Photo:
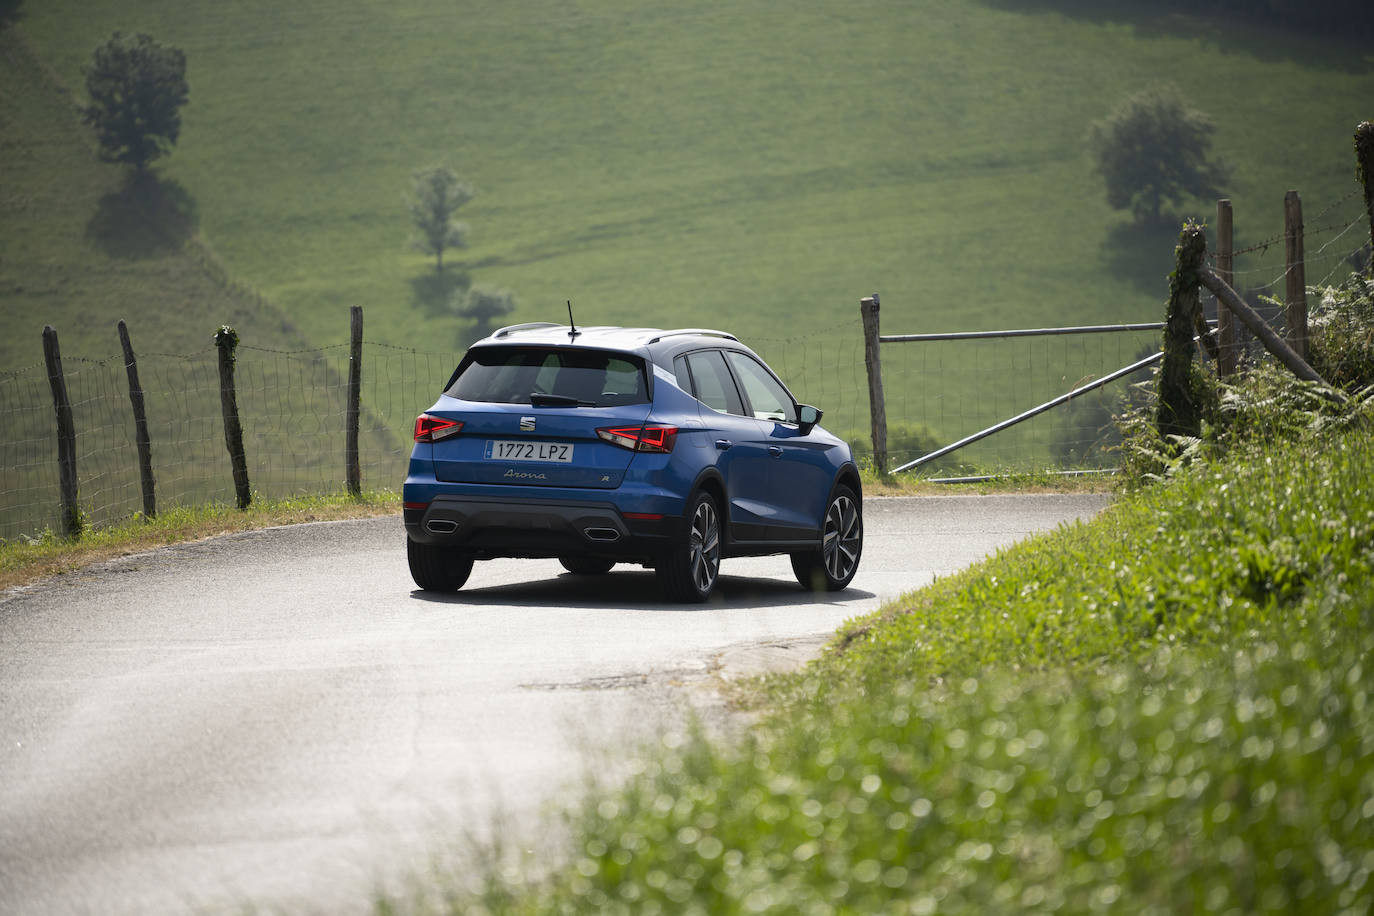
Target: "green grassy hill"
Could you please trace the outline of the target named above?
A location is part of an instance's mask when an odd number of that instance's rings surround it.
[[[1174,16],[1141,17],[1111,3],[1068,14],[1047,3],[953,2],[646,3],[612,0],[587,3],[306,0],[296,3],[129,0],[49,0],[19,5],[16,25],[41,62],[80,95],[82,63],[112,30],[144,30],[187,52],[191,93],[180,144],[160,168],[164,234],[145,239],[121,202],[119,171],[96,163],[64,101],[38,113],[6,108],[6,218],[1,228],[0,353],[6,365],[34,362],[42,323],[111,325],[123,310],[148,348],[200,346],[220,321],[242,322],[246,343],[301,336],[317,345],[345,340],[349,304],[367,308],[369,339],[448,353],[472,330],[424,293],[431,263],[406,245],[411,232],[404,203],[415,168],[446,162],[480,192],[459,215],[471,225],[471,247],[457,255],[462,282],[510,288],[519,300],[513,320],[559,319],[571,298],[582,323],[726,326],[795,366],[791,380],[841,428],[861,426],[867,398],[853,359],[859,297],[880,290],[887,333],[1160,318],[1175,230],[1140,230],[1109,208],[1081,146],[1089,123],[1147,84],[1169,79],[1218,123],[1218,150],[1233,162],[1238,245],[1248,245],[1280,233],[1283,191],[1299,188],[1313,211],[1342,200],[1320,223],[1341,223],[1357,210],[1350,136],[1374,97],[1374,55],[1361,46]],[[166,295],[175,284],[153,275],[181,263],[188,236],[200,261],[211,248],[232,278],[266,298],[242,314],[215,293]],[[1277,276],[1273,249],[1241,262],[1243,282],[1257,286]],[[1331,235],[1307,247],[1336,265],[1358,237]],[[1008,379],[988,374],[966,391],[974,415]],[[815,361],[796,341],[844,345]],[[940,373],[915,369],[905,386],[930,388]],[[1202,201],[1185,215],[1211,216],[1213,204]]]
[[[183,353],[209,348],[214,327],[225,322],[297,346],[306,340],[277,309],[226,282],[226,270],[198,239],[196,205],[188,188],[173,177],[130,184],[118,169],[97,163],[93,140],[73,113],[71,93],[22,32],[0,27],[0,80],[5,88],[0,117],[3,211],[0,244],[0,369],[11,371],[42,361],[41,330],[49,323],[58,329],[64,354],[98,359],[120,351],[114,323],[127,318],[136,348]]]
[[[220,419],[220,398],[212,333],[223,322],[237,327],[248,342],[280,352],[240,350],[238,387],[254,487],[261,495],[339,489],[343,478],[343,384],[348,350],[314,351],[296,325],[279,310],[232,278],[198,233],[194,201],[174,177],[128,184],[118,170],[97,163],[92,145],[71,112],[71,99],[60,78],[44,66],[22,32],[0,27],[0,169],[4,218],[0,228],[0,540],[58,524],[55,428],[41,341],[44,324],[57,328],[76,425],[81,508],[87,520],[98,524],[129,516],[142,507],[126,382],[116,323],[127,319],[146,393],[160,506],[234,499]],[[372,404],[361,443],[373,486],[394,486],[401,449]]]

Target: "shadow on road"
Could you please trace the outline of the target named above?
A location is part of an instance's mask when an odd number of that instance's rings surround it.
[[[416,590],[411,593],[413,599],[432,603],[473,606],[592,608],[654,612],[706,612],[723,609],[744,609],[812,604],[840,605],[875,598],[874,593],[853,588],[834,593],[809,593],[792,582],[752,577],[721,576],[710,599],[702,604],[672,603],[661,599],[658,584],[653,572],[626,570],[599,576],[565,574],[552,578],[502,586],[467,588],[448,595]]]

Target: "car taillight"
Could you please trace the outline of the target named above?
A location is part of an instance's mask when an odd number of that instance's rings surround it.
[[[414,431],[414,441],[419,442],[436,442],[460,432],[464,424],[460,421],[423,414],[416,419]]]
[[[663,425],[648,424],[641,426],[597,428],[596,432],[599,438],[624,448],[642,452],[667,453],[672,451],[678,431],[678,427]]]

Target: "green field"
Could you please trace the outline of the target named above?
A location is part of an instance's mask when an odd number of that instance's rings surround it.
[[[1360,243],[1360,230],[1339,233],[1358,212],[1350,136],[1374,97],[1374,57],[1365,46],[1213,21],[1131,13],[1132,5],[888,2],[589,3],[306,0],[295,4],[50,0],[19,4],[4,42],[4,214],[0,229],[0,368],[38,363],[41,326],[58,326],[66,353],[103,359],[117,352],[114,320],[128,318],[139,350],[182,354],[206,347],[217,324],[234,323],[246,344],[287,349],[343,342],[349,305],[365,306],[369,340],[451,354],[473,330],[423,293],[433,265],[412,249],[405,201],[414,169],[445,162],[473,184],[480,195],[462,211],[472,246],[456,255],[458,280],[513,290],[519,307],[510,320],[560,320],[570,298],[582,323],[728,327],[788,368],[789,381],[840,430],[862,429],[866,410],[856,301],[879,290],[886,333],[1160,320],[1176,228],[1140,229],[1108,207],[1082,147],[1088,124],[1146,85],[1168,79],[1217,122],[1217,150],[1233,163],[1238,246],[1279,234],[1284,190],[1302,191],[1313,230],[1308,281],[1319,283]],[[92,49],[115,29],[144,31],[187,52],[190,93],[181,140],[149,189],[127,190],[117,168],[96,163],[91,141],[72,113]],[[1092,370],[1049,368],[1033,381],[991,370],[962,381],[957,417],[895,416],[951,436],[1037,396]],[[937,391],[954,355],[889,384],[890,397]],[[1274,247],[1240,261],[1241,285],[1262,286],[1282,273]],[[1210,200],[1173,215],[1210,217]]]
[[[402,203],[414,168],[445,161],[474,183],[481,195],[464,211],[474,242],[463,258],[474,281],[512,288],[522,304],[514,319],[557,318],[570,297],[589,323],[729,324],[749,336],[821,330],[854,316],[856,299],[876,289],[887,293],[887,326],[907,331],[1152,316],[1169,266],[1172,232],[1146,250],[1107,205],[1080,146],[1087,124],[1146,83],[1169,78],[1219,123],[1218,148],[1236,163],[1235,199],[1241,244],[1271,234],[1290,186],[1323,205],[1354,189],[1349,137],[1374,96],[1374,58],[1367,49],[1170,18],[1145,23],[1071,18],[1034,6],[1027,14],[978,3],[801,3],[782,13],[773,3],[471,3],[422,2],[183,3],[56,1],[25,6],[21,27],[60,76],[79,91],[81,64],[113,29],[145,29],[188,53],[192,91],[182,141],[162,171],[194,200],[201,230],[235,275],[264,294],[318,343],[341,338],[344,305],[364,304],[393,344],[457,337],[456,324],[414,307],[410,282],[429,268],[405,243],[410,230]]]

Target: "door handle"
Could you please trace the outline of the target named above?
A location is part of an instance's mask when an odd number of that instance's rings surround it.
[[[783,455],[783,449],[778,446],[768,446],[768,452],[771,458],[781,458]]]
[[[730,449],[733,443],[727,439],[718,439],[715,444],[717,449],[722,451]]]

